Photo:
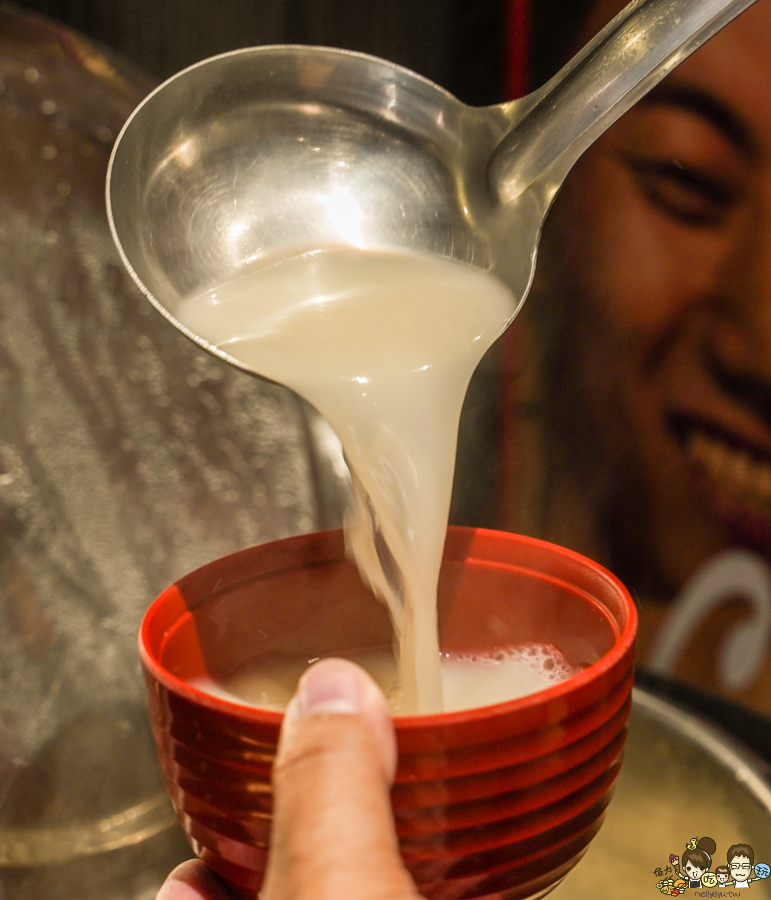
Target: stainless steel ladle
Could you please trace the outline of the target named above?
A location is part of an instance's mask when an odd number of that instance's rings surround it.
[[[611,124],[672,69],[755,0],[635,0],[543,88],[520,100],[489,108],[471,108],[415,73],[374,57],[334,49],[299,46],[260,47],[236,51],[206,60],[177,74],[150,94],[129,118],[115,145],[108,174],[107,205],[112,231],[124,261],[140,288],[164,315],[201,345],[237,366],[239,362],[186,329],[175,318],[181,300],[238,276],[246,265],[287,251],[346,245],[407,250],[453,258],[497,273],[523,301],[531,282],[543,220],[562,181],[577,158]]]

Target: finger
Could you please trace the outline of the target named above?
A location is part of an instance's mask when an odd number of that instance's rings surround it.
[[[287,710],[273,773],[274,789],[274,817],[270,856],[262,900],[405,900],[417,896],[413,883],[400,860],[388,794],[396,763],[396,745],[393,727],[383,695],[365,672],[346,660],[323,660],[306,671]]]
[[[225,889],[207,866],[199,860],[188,860],[175,868],[159,891],[156,900],[234,900],[233,895]]]

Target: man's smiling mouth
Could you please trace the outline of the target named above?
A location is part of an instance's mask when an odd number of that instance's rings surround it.
[[[771,461],[762,459],[731,444],[717,435],[695,427],[686,435],[685,448],[689,457],[714,483],[719,490],[735,500],[744,503],[748,503],[760,512],[771,512]]]

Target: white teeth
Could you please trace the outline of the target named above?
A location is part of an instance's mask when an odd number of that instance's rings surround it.
[[[690,434],[687,441],[687,450],[691,458],[702,467],[709,476],[725,491],[741,498],[766,506],[771,504],[771,463],[761,461],[740,450],[733,448],[723,441],[698,430]]]

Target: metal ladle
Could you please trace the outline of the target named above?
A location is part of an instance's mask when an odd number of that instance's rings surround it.
[[[519,101],[485,109],[470,108],[436,85],[410,71],[380,59],[334,49],[293,46],[252,48],[225,54],[190,67],[160,86],[133,113],[116,141],[108,171],[107,204],[111,228],[126,266],[149,299],[175,326],[206,349],[238,367],[241,361],[189,330],[178,318],[182,301],[235,279],[248,267],[271,259],[328,247],[401,250],[453,259],[494,273],[509,286],[520,305],[531,284],[543,221],[562,181],[579,155],[618,117],[675,66],[754,0],[635,0],[542,89]],[[369,518],[382,577],[368,570],[367,580],[380,585],[397,623],[404,599],[401,572],[362,484],[354,477],[354,499],[363,521]],[[440,694],[429,698],[428,709],[437,707]]]
[[[362,54],[304,46],[267,46],[236,51],[206,60],[177,74],[150,94],[130,117],[115,144],[108,173],[107,204],[111,228],[125,264],[144,293],[173,324],[210,351],[238,366],[238,361],[187,330],[175,317],[180,301],[238,276],[246,265],[277,254],[339,245],[407,250],[452,258],[497,273],[523,301],[531,282],[543,220],[562,181],[578,157],[613,122],[687,56],[755,0],[635,0],[544,87],[520,100],[487,108],[469,108],[440,87],[402,67]]]

